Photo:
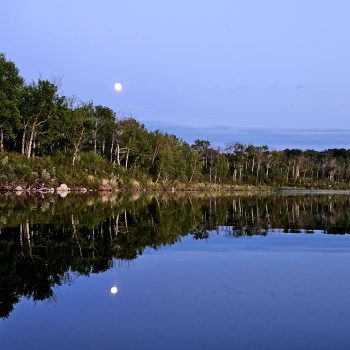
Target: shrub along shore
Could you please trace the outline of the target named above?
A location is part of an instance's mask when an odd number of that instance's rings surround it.
[[[267,186],[255,186],[244,184],[231,184],[202,182],[192,183],[185,183],[177,181],[162,181],[154,182],[150,177],[144,176],[132,177],[122,168],[111,164],[107,161],[93,153],[82,153],[76,166],[72,168],[68,159],[60,157],[33,157],[29,159],[18,154],[10,152],[0,153],[0,192],[27,192],[56,193],[74,192],[85,193],[93,191],[111,192],[128,191],[166,191],[170,192],[179,191],[265,191],[270,188]]]
[[[155,130],[151,131],[131,116],[120,116],[107,106],[96,105],[92,102],[79,102],[75,99],[59,93],[58,85],[52,81],[41,79],[28,83],[21,77],[15,64],[0,53],[0,190],[14,190],[19,187],[29,191],[49,191],[58,187],[64,183],[71,189],[84,191],[93,190],[113,191],[132,190],[264,190],[268,188],[341,189],[350,189],[350,149],[330,149],[322,151],[293,149],[274,150],[266,146],[246,145],[233,140],[228,140],[224,147],[215,147],[210,141],[197,139],[191,145],[174,135]]]
[[[94,191],[113,192],[134,191],[191,191],[230,192],[235,191],[258,192],[266,192],[278,189],[298,190],[303,189],[311,190],[318,188],[325,190],[346,190],[350,188],[345,184],[334,184],[331,188],[328,184],[322,187],[304,186],[282,186],[263,184],[240,183],[206,182],[183,182],[176,180],[161,180],[155,181],[150,177],[144,174],[131,174],[121,167],[112,164],[93,152],[82,152],[75,167],[71,166],[70,159],[61,155],[57,156],[32,157],[29,159],[13,152],[2,152],[0,156],[0,192],[25,192],[58,193],[73,192],[86,193]]]

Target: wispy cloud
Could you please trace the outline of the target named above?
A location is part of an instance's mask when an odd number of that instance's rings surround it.
[[[349,139],[350,141],[350,128],[345,129],[329,128],[325,129],[317,128],[311,128],[307,129],[299,128],[279,128],[257,127],[240,127],[238,128],[219,125],[204,125],[200,126],[160,121],[145,121],[146,126],[152,129],[159,129],[163,131],[175,134],[190,143],[197,139],[207,139],[217,146],[221,146],[230,141],[236,141],[261,145],[265,144],[277,149],[289,148],[316,149],[339,148],[350,148]]]

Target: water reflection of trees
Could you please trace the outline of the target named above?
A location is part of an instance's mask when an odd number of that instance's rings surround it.
[[[65,199],[59,199],[55,197],[39,198],[0,198],[0,316],[7,317],[21,297],[42,300],[53,297],[53,287],[72,282],[73,274],[84,275],[105,271],[112,267],[114,259],[125,261],[134,259],[149,247],[157,249],[163,245],[170,245],[180,240],[182,236],[189,234],[196,239],[206,239],[215,230],[233,237],[257,235],[266,235],[269,230],[276,228],[281,229],[285,232],[293,232],[321,230],[326,233],[338,234],[350,232],[350,199],[345,196],[282,196],[210,197],[184,194],[178,197],[156,196],[126,197],[98,197],[72,196]]]

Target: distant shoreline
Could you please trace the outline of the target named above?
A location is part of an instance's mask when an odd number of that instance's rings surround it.
[[[322,189],[276,189],[275,192],[279,194],[311,194],[318,195],[318,194],[322,195],[343,194],[350,195],[350,190],[346,190],[328,189],[330,190]]]

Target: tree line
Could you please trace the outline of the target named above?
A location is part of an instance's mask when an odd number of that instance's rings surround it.
[[[218,184],[242,184],[282,186],[327,187],[347,187],[350,183],[350,149],[330,149],[322,151],[294,149],[273,150],[266,146],[246,145],[236,141],[229,142],[223,147],[215,147],[209,140],[195,140],[193,144],[189,144],[176,136],[156,130],[150,131],[132,116],[120,117],[110,107],[95,105],[91,102],[79,102],[74,98],[62,95],[56,82],[43,79],[26,83],[15,64],[6,58],[5,54],[0,54],[0,153],[16,152],[28,159],[60,156],[68,159],[73,169],[81,159],[82,153],[94,153],[96,160],[112,164],[116,172],[123,171],[135,178],[142,176],[154,182],[176,181],[189,184],[203,182]]]

